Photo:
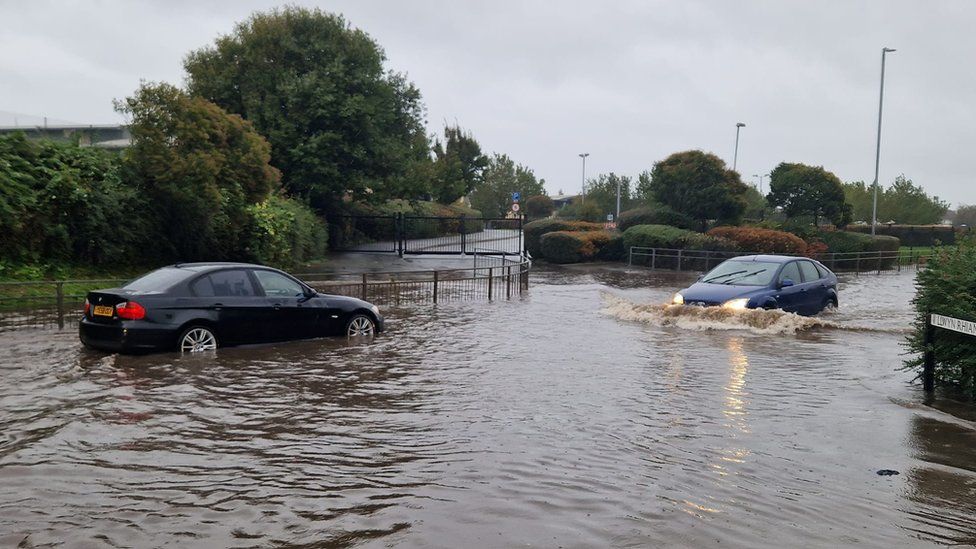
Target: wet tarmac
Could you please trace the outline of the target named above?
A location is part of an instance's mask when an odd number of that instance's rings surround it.
[[[414,306],[388,310],[389,332],[371,342],[324,340],[222,350],[204,356],[116,356],[84,351],[71,331],[25,330],[0,334],[5,350],[0,372],[0,547],[517,547],[919,547],[976,543],[976,417],[971,406],[940,396],[927,400],[909,372],[901,370],[903,334],[911,319],[912,274],[863,276],[843,283],[840,311],[812,321],[778,313],[731,315],[670,310],[662,305],[690,276],[600,269],[533,270],[531,291],[521,300]]]

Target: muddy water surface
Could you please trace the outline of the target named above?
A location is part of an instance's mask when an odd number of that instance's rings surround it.
[[[938,398],[929,407],[910,373],[899,371],[903,331],[910,321],[911,274],[862,277],[844,283],[840,311],[813,322],[789,316],[768,317],[673,311],[661,306],[689,277],[641,272],[552,270],[533,272],[530,294],[521,301],[421,306],[391,310],[388,333],[368,344],[331,340],[221,350],[211,356],[108,356],[81,350],[72,332],[26,331],[1,334],[5,349],[0,374],[0,546],[336,547],[355,546],[452,547],[702,547],[907,547],[976,543],[976,425],[971,407]]]

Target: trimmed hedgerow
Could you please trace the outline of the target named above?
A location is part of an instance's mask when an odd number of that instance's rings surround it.
[[[523,228],[525,247],[533,257],[543,257],[543,253],[541,247],[541,238],[547,233],[559,231],[571,231],[575,232],[582,231],[604,231],[603,224],[578,221],[573,221],[558,219],[544,219],[527,223]]]
[[[673,249],[712,250],[730,250],[734,248],[731,242],[721,238],[675,227],[660,225],[636,225],[623,232],[623,243],[626,250],[632,247],[647,247]]]
[[[855,232],[845,231],[821,231],[819,237],[827,246],[829,252],[838,253],[870,252],[875,251],[897,251],[901,245],[899,239],[889,236],[872,236]]]
[[[707,235],[723,238],[732,242],[738,251],[778,254],[799,255],[805,254],[807,250],[807,243],[799,237],[787,232],[754,227],[738,227],[724,226],[714,228],[708,231]]]
[[[950,225],[909,225],[895,224],[891,225],[881,224],[876,226],[876,235],[890,236],[898,238],[903,246],[934,246],[942,244],[953,244],[956,238],[955,229]],[[846,230],[853,232],[870,233],[871,225],[849,225]]]
[[[676,227],[684,229],[695,229],[699,224],[689,216],[677,212],[665,206],[657,206],[655,207],[641,207],[626,211],[621,213],[618,220],[618,227],[620,231],[624,231],[629,228],[638,225],[664,225]]]
[[[557,231],[547,233],[542,236],[540,245],[542,257],[549,261],[556,263],[574,263],[593,260],[619,258],[622,251],[622,237],[608,231]]]

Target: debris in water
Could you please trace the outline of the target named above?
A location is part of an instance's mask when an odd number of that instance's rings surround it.
[[[886,469],[882,469],[877,471],[878,476],[891,476],[898,475],[901,473],[899,472],[894,470]]]

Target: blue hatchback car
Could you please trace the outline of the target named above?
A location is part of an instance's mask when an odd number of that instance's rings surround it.
[[[838,306],[837,276],[820,263],[810,258],[773,255],[753,255],[729,259],[699,278],[698,282],[674,295],[672,303],[677,305],[720,306],[731,309],[778,309],[803,315],[817,314],[826,308]]]

